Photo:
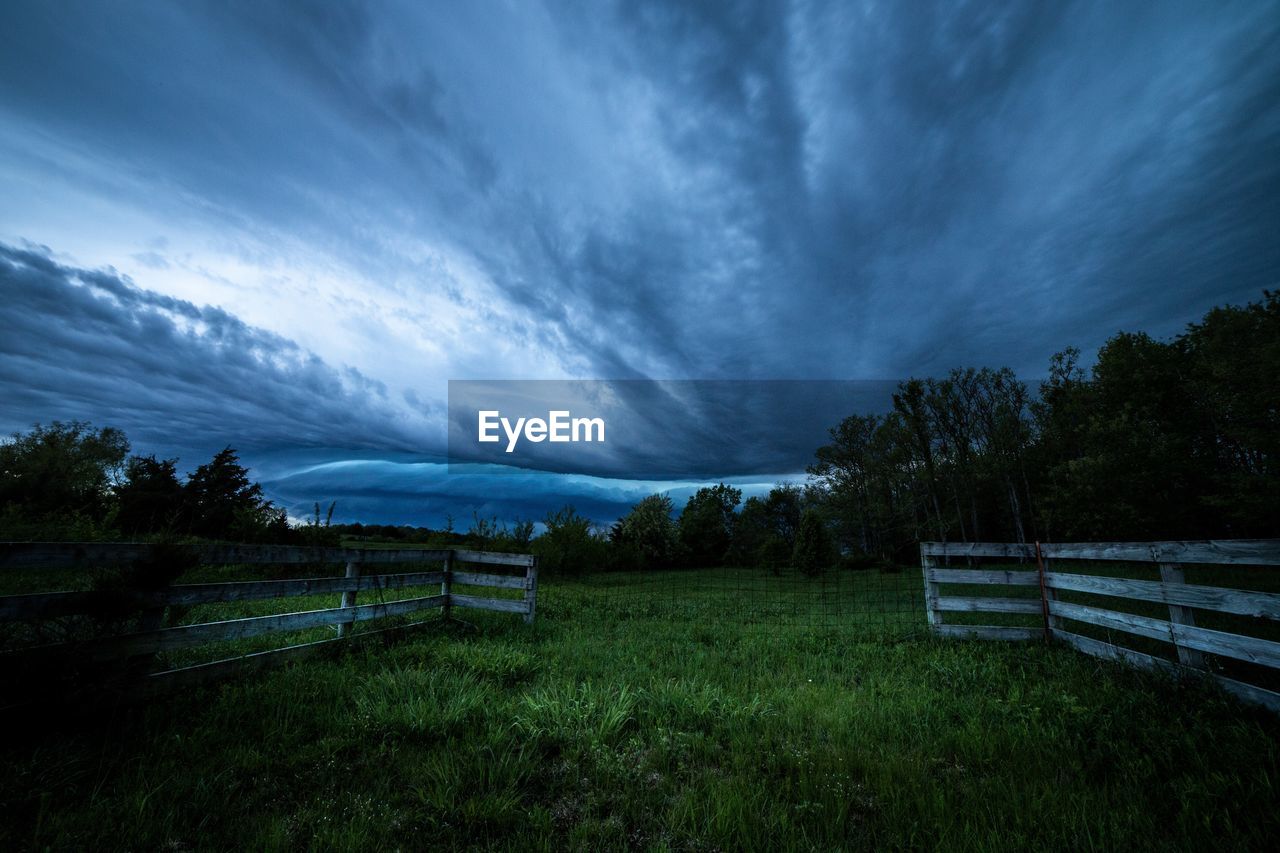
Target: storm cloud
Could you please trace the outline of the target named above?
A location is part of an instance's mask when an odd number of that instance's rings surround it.
[[[217,448],[229,443],[248,448],[342,446],[353,449],[408,450],[429,447],[430,412],[391,405],[386,387],[351,368],[335,369],[283,337],[249,326],[222,310],[143,290],[116,273],[66,268],[39,251],[17,249],[0,244],[0,323],[6,331],[0,346],[0,382],[6,390],[0,412],[6,423],[21,422],[33,412],[64,420],[83,419],[109,422],[145,444],[163,447]]]
[[[384,496],[361,496],[361,514],[402,518],[422,492],[452,489],[428,466],[442,461],[447,379],[879,379],[940,373],[955,365],[1008,366],[1031,378],[1069,344],[1089,352],[1121,328],[1169,336],[1216,304],[1249,301],[1280,282],[1280,3],[579,3],[335,3],[11,3],[0,36],[0,240],[17,247],[4,254],[3,427],[70,416],[116,420],[150,448],[246,446],[282,485],[291,475],[281,453],[309,460],[295,472],[317,500],[355,460]],[[507,495],[580,488],[554,477],[551,486],[504,484]],[[664,474],[609,468],[627,484]],[[699,456],[694,445],[672,448],[672,458]],[[376,460],[397,466],[402,490]]]

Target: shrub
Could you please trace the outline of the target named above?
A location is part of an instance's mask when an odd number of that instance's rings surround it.
[[[539,570],[551,573],[579,573],[587,569],[602,568],[607,558],[607,544],[593,533],[593,521],[578,514],[573,506],[567,505],[557,511],[548,514],[544,520],[546,531],[531,543],[531,550],[539,559]]]
[[[129,444],[123,432],[110,427],[96,429],[84,422],[55,422],[47,427],[36,424],[29,433],[13,433],[8,441],[0,442],[0,513],[13,528],[27,523],[36,525],[53,520],[71,519],[92,524],[104,522],[111,506],[111,490],[120,480]]]
[[[611,537],[614,544],[633,549],[643,567],[661,566],[670,563],[676,551],[677,541],[676,527],[671,517],[673,503],[668,495],[649,495],[641,501],[612,528]]]
[[[776,535],[770,535],[760,544],[755,553],[755,562],[758,567],[768,569],[775,574],[779,574],[783,568],[787,568],[791,564],[792,549],[783,537]]]
[[[116,490],[118,505],[116,521],[122,531],[127,534],[149,533],[177,528],[184,489],[177,476],[177,459],[158,459],[154,455],[130,457],[125,469],[125,479]]]
[[[688,500],[679,517],[678,530],[683,559],[696,566],[714,566],[722,564],[730,548],[735,518],[735,509],[741,501],[741,490],[721,483],[714,487],[701,488]]]
[[[473,524],[463,539],[464,547],[476,550],[509,553],[527,553],[530,549],[534,526],[533,521],[517,520],[511,528],[494,516],[483,518],[473,511]]]
[[[829,535],[820,515],[814,509],[806,509],[802,515],[796,535],[794,548],[792,554],[792,565],[805,575],[816,575],[829,566],[832,559],[832,549]]]

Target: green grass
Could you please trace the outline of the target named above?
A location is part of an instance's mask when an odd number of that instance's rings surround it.
[[[919,569],[846,571],[831,571],[810,578],[789,570],[779,575],[763,569],[723,567],[710,569],[655,571],[640,573],[600,573],[579,581],[591,593],[593,606],[618,615],[683,619],[732,620],[822,627],[868,633],[900,635],[924,630],[925,622],[922,576]],[[557,590],[553,585],[543,596],[556,596]]]
[[[743,575],[688,580],[682,595],[649,596],[618,576],[571,582],[542,579],[535,626],[508,615],[459,610],[473,630],[425,628],[392,646],[371,643],[345,654],[162,700],[89,730],[24,733],[0,746],[0,849],[346,849],[409,848],[733,850],[740,849],[1269,849],[1280,826],[1280,720],[1238,705],[1203,685],[1176,683],[1043,645],[922,640],[910,611],[902,620],[812,619],[805,606],[829,613],[830,602],[793,579],[777,582],[778,607],[725,616],[723,602],[749,587]],[[210,606],[201,618],[245,614]]]

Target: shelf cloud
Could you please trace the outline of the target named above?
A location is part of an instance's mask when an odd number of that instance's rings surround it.
[[[1073,344],[1088,352],[1121,328],[1169,336],[1216,304],[1253,300],[1280,279],[1280,4],[1159,3],[574,3],[461,4],[447,8],[408,3],[20,3],[10,3],[0,35],[0,419],[5,430],[72,416],[123,427],[146,450],[196,457],[231,443],[296,505],[352,491],[353,464],[379,488],[358,498],[365,517],[438,523],[449,500],[467,502],[428,466],[444,462],[448,379],[889,379],[988,364],[1038,376],[1053,352]],[[538,514],[588,488],[561,471],[536,484],[505,478],[506,513]],[[660,473],[622,464],[582,473],[623,482],[600,512]],[[760,466],[718,472],[761,480]],[[671,448],[672,458],[699,458],[692,444]]]

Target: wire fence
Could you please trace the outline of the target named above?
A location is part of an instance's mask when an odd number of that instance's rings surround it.
[[[922,573],[918,567],[852,569],[831,569],[811,576],[787,569],[718,567],[710,568],[597,573],[544,579],[541,600],[549,609],[566,613],[589,608],[597,618],[673,620],[696,620],[706,624],[729,623],[771,625],[791,629],[837,630],[878,635],[924,634],[927,626]]]

